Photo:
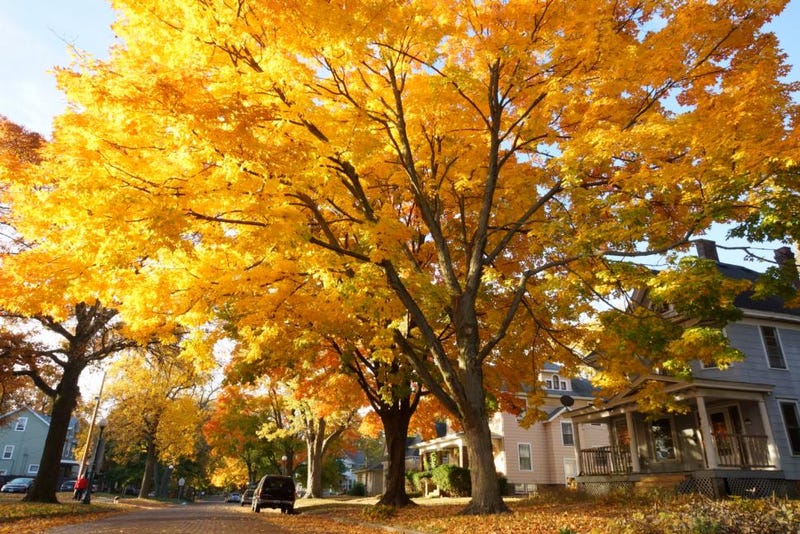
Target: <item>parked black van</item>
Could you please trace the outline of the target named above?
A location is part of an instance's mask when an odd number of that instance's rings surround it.
[[[261,508],[280,508],[282,513],[293,513],[295,500],[295,485],[293,480],[290,476],[266,475],[259,481],[252,498],[251,510],[257,513],[261,511]]]

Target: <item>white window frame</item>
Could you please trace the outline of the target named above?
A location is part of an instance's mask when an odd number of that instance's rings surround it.
[[[533,452],[531,444],[526,442],[521,442],[523,443],[518,443],[518,465],[519,471],[533,471]],[[528,467],[523,467],[522,462],[523,458],[522,451],[523,447],[526,447],[528,452],[527,458],[529,465]]]
[[[565,421],[561,421],[561,438],[563,446],[574,446],[574,427],[573,423]],[[566,443],[565,438],[568,434],[571,439],[572,443]],[[569,433],[565,433],[565,428],[569,429]]]
[[[29,464],[28,466],[27,473],[30,474],[34,475],[38,473],[39,469],[39,464]]]
[[[783,370],[788,370],[788,366],[786,360],[786,356],[782,344],[778,328],[768,325],[759,325],[759,332],[768,368],[770,369]],[[774,337],[783,365],[782,367],[777,367],[773,366],[771,360],[767,344],[764,333],[764,329],[769,329],[774,333]]]
[[[29,417],[19,417],[16,422],[14,426],[14,430],[20,432],[24,432],[27,426],[28,418]]]
[[[796,400],[788,399],[778,399],[779,409],[783,425],[787,440],[789,451],[792,456],[800,456],[800,443],[797,452],[793,445],[787,422],[784,415],[784,405],[790,405],[794,407],[795,416],[796,420],[800,422],[800,407]]]
[[[5,445],[2,454],[2,459],[4,460],[13,459],[13,454],[15,446],[13,445]]]

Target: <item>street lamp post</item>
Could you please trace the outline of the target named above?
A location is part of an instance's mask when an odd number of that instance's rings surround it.
[[[287,475],[287,463],[288,457],[285,455],[281,456],[282,466],[283,475]]]
[[[91,495],[93,480],[97,470],[100,466],[98,464],[98,456],[102,440],[103,433],[106,426],[106,420],[101,420],[98,424],[99,431],[98,434],[98,439],[94,451],[91,464],[89,468],[88,476],[86,477],[88,482],[84,494],[82,501],[83,504],[91,504]]]

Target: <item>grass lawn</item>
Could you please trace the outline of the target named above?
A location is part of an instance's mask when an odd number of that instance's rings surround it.
[[[415,498],[416,506],[397,510],[389,507],[374,506],[376,498],[335,497],[323,499],[301,499],[296,502],[296,515],[281,515],[280,524],[285,531],[301,534],[372,534],[385,527],[426,534],[493,534],[497,533],[532,534],[671,534],[675,533],[740,534],[775,534],[800,533],[800,501],[780,499],[731,499],[714,501],[696,495],[642,494],[620,494],[603,497],[589,497],[570,491],[559,491],[528,497],[505,498],[512,513],[490,516],[463,516],[459,514],[469,500],[465,498]],[[114,505],[109,498],[98,495],[90,506],[72,501],[70,494],[59,494],[62,504],[43,504],[21,503],[22,495],[0,495],[0,533],[42,532],[53,526],[93,520],[105,514],[120,513],[144,506],[162,506],[168,503],[131,498]],[[272,519],[268,510],[259,517]],[[235,507],[243,513],[252,513],[246,508]]]
[[[327,532],[318,521],[323,518],[340,524],[336,527],[330,526],[329,532],[357,534],[377,531],[375,526],[380,525],[429,534],[493,534],[497,533],[598,534],[669,534],[677,533],[738,534],[777,534],[800,533],[800,501],[781,499],[743,499],[711,500],[697,495],[643,494],[621,494],[602,497],[590,497],[571,491],[559,491],[528,497],[514,497],[505,499],[512,513],[485,517],[459,515],[470,499],[436,498],[414,499],[418,506],[399,510],[372,506],[377,499],[337,499],[299,500],[296,506],[301,515],[288,517],[281,523],[294,532]]]
[[[139,501],[135,499],[124,499],[118,504],[112,503],[113,496],[105,496],[101,494],[93,494],[92,503],[88,505],[72,500],[72,492],[57,493],[60,502],[56,504],[26,503],[22,502],[23,494],[0,494],[0,534],[12,533],[16,534],[25,533],[43,532],[52,527],[94,520],[108,514],[121,513],[143,506],[157,506],[162,504],[155,501]]]

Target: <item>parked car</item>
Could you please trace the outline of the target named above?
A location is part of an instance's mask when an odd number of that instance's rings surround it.
[[[62,482],[59,488],[59,491],[62,492],[73,491],[76,480],[74,479],[70,479],[72,480],[66,480]]]
[[[241,494],[237,492],[232,492],[226,497],[225,502],[228,503],[239,503],[241,499]]]
[[[0,488],[0,492],[7,493],[27,493],[31,488],[35,478],[23,477],[13,479],[5,484]]]
[[[246,489],[242,494],[240,502],[240,506],[244,506],[246,504],[252,504],[253,497],[254,493],[254,489]]]
[[[259,481],[252,499],[251,510],[257,513],[263,508],[279,508],[282,513],[293,513],[296,495],[295,494],[295,485],[293,480],[290,476],[266,475]]]

